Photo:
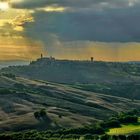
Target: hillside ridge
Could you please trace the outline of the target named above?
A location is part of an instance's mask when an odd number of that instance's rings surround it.
[[[133,101],[130,99],[108,95],[103,94],[94,92],[87,91],[75,88],[70,85],[60,84],[37,80],[33,80],[21,77],[10,78],[5,76],[0,76],[0,107],[1,105],[0,114],[0,131],[19,130],[19,127],[21,130],[28,129],[45,129],[49,127],[51,129],[55,126],[48,126],[47,124],[42,126],[42,122],[38,121],[34,116],[35,112],[43,108],[46,110],[48,116],[52,121],[53,123],[57,124],[57,127],[75,127],[87,125],[91,124],[94,122],[103,120],[109,116],[116,113],[127,110],[131,109],[140,108],[140,101],[138,100]]]

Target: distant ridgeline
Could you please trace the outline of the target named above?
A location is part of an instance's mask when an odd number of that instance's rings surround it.
[[[19,76],[24,76],[30,78],[36,79],[45,80],[53,82],[71,84],[79,83],[82,84],[105,83],[114,83],[118,82],[125,83],[129,83],[136,80],[137,81],[135,82],[140,81],[140,64],[138,63],[122,63],[102,62],[94,61],[93,57],[90,58],[92,59],[88,61],[72,60],[58,60],[52,57],[48,58],[44,58],[42,57],[34,61],[33,61],[27,66],[11,66],[7,68],[3,68],[0,72],[6,72],[15,74]]]
[[[51,64],[49,65],[53,64],[57,64],[55,65],[62,64],[67,64],[65,63],[73,64],[77,64],[82,63],[87,64],[88,62],[88,64],[94,61],[94,59],[95,58],[91,57],[91,60],[66,60],[56,59],[53,57],[42,57],[40,58],[39,58],[35,61],[31,61],[30,65],[34,64],[41,65],[47,64],[47,65]]]

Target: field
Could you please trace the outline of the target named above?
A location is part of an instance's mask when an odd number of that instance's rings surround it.
[[[33,80],[20,77],[15,77],[11,75],[2,75],[0,78],[0,131],[15,131],[19,130],[34,129],[45,130],[43,129],[50,128],[50,129],[54,128],[54,123],[56,127],[72,128],[70,127],[79,127],[92,124],[97,121],[103,120],[107,118],[113,114],[130,109],[131,110],[135,108],[140,109],[140,101],[136,100],[132,101],[131,99],[104,94],[96,92],[88,91],[72,87],[68,85],[49,82],[43,81]],[[43,124],[34,117],[34,112],[45,108],[48,116],[52,120],[49,126],[48,123],[43,123]]]
[[[110,129],[108,133],[106,134],[113,135],[121,135],[134,134],[139,134],[140,132],[140,117],[139,119],[139,123],[135,124],[124,125],[123,124],[121,128],[114,128]]]
[[[80,61],[58,60],[52,61],[46,58],[42,59],[38,59],[38,60],[33,62],[29,65],[23,66],[11,66],[7,68],[0,69],[0,73],[11,73],[24,78],[41,80],[50,82],[70,85],[74,88],[87,91],[98,93],[107,94],[113,96],[128,98],[128,99],[135,100],[135,99],[140,100],[139,91],[140,93],[140,64],[122,63],[118,63],[96,62],[92,63],[89,61]]]
[[[140,95],[139,97],[140,89],[140,64],[118,63],[114,63],[96,62],[92,63],[88,61],[67,61],[57,60],[53,61],[45,59],[40,59],[27,66],[13,66],[0,70],[0,132],[9,131],[31,130],[34,129],[40,130],[66,128],[74,128],[81,127],[89,125],[105,120],[111,116],[127,110],[140,109]],[[48,118],[50,118],[50,121],[45,123],[35,118],[34,113],[40,111],[41,109],[45,109]]]
[[[122,125],[122,127],[121,128],[117,128],[109,129],[111,130],[107,133],[110,135],[119,135],[124,134],[122,135],[127,134],[131,134],[138,133],[136,134],[140,133],[140,124],[136,125],[135,124],[132,124],[128,125]]]

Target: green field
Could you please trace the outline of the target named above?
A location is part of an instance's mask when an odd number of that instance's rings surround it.
[[[138,133],[136,134],[140,133],[140,123],[139,125],[135,125],[131,124],[132,125],[122,125],[122,127],[120,128],[114,128],[109,130],[108,134],[111,135],[115,135],[118,134],[116,135],[125,134],[129,134]]]
[[[136,124],[123,125],[119,128],[113,128],[108,131],[110,132],[107,132],[107,134],[112,135],[119,135],[124,134],[122,135],[131,134],[139,134],[140,132],[140,119],[139,117],[139,122]]]

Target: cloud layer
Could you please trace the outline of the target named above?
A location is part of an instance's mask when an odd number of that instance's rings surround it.
[[[36,40],[37,42],[41,42],[39,54],[42,50],[43,52],[42,45],[44,45],[44,50],[47,50],[49,55],[54,55],[60,58],[71,58],[69,59],[81,57],[80,58],[86,59],[91,51],[90,55],[94,55],[97,59],[113,61],[140,60],[140,58],[136,55],[135,59],[130,56],[130,50],[136,53],[140,51],[140,27],[139,29],[140,21],[140,0],[0,0],[1,2],[3,1],[8,2],[12,10],[17,11],[23,11],[19,13],[16,12],[17,15],[13,17],[10,11],[8,16],[4,16],[7,12],[1,11],[3,17],[0,18],[0,26],[1,36],[16,36],[25,37],[30,43],[30,40]],[[4,17],[12,17],[8,21]]]
[[[40,56],[40,55],[44,50],[43,46],[41,41],[37,40],[33,40],[32,38],[26,36],[24,32],[26,24],[34,21],[33,18],[29,12],[29,11],[24,10],[20,9],[12,9],[9,7],[10,8],[3,11],[0,11],[0,61],[22,60],[33,60]]]
[[[140,1],[138,0],[99,0],[71,0],[15,0],[11,0],[11,4],[14,8],[18,8],[34,10],[34,16],[36,20],[34,24],[32,24],[32,30],[29,29],[31,33],[37,32],[42,33],[42,29],[46,31],[46,33],[50,32],[58,36],[60,39],[69,41],[80,40],[100,41],[103,42],[140,42],[140,27],[139,29],[140,21]],[[48,14],[49,11],[52,14]]]
[[[55,5],[74,8],[91,8],[95,7],[100,8],[112,8],[129,7],[139,4],[139,0],[116,0],[118,1],[114,0],[86,0],[87,1],[83,0],[70,0],[72,1],[68,0],[38,0],[40,1],[36,0],[11,0],[12,5],[17,8],[17,7],[20,8],[30,8],[43,7],[45,5]]]

